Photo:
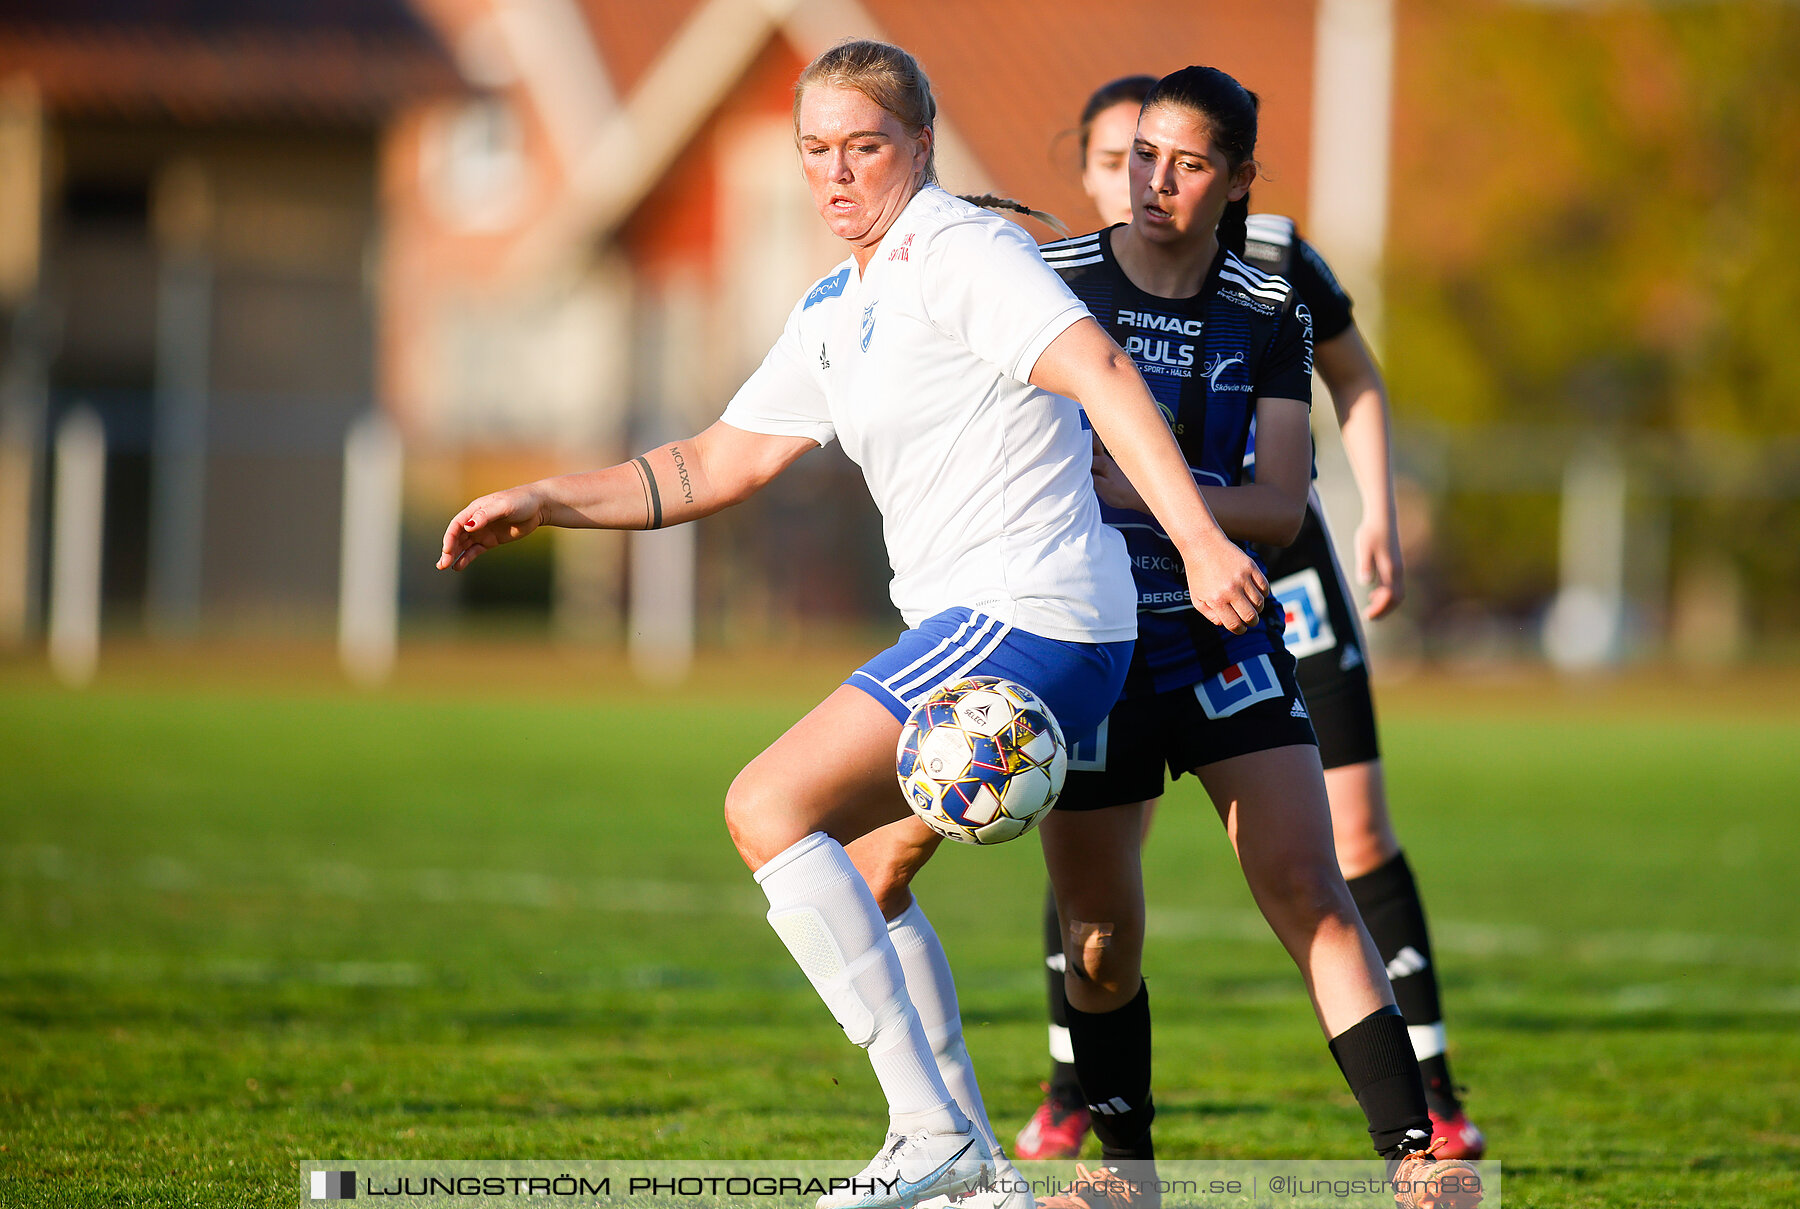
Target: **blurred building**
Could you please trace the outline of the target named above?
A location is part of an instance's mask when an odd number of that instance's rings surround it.
[[[108,450],[103,581],[111,618],[178,636],[212,628],[268,629],[327,616],[334,607],[344,435],[350,419],[376,405],[377,274],[384,220],[379,187],[390,126],[406,108],[468,91],[436,36],[399,0],[163,0],[7,0],[0,16],[0,375],[5,463],[0,478],[0,627],[16,636],[31,629],[43,610],[49,439],[63,415],[84,404],[104,419]]]
[[[1121,74],[1167,71],[1203,56],[1241,72],[1271,95],[1262,156],[1281,169],[1267,190],[1272,202],[1298,208],[1306,197],[1314,3],[1301,0],[1259,5],[1120,6],[1099,32],[1086,5],[985,0],[954,5],[832,0],[687,0],[651,6],[600,0],[419,0],[483,97],[418,115],[401,134],[396,151],[383,391],[416,453],[412,488],[419,511],[441,516],[476,492],[531,474],[595,464],[706,426],[763,356],[798,296],[844,254],[814,214],[794,157],[792,83],[809,59],[844,36],[881,37],[912,49],[931,74],[940,104],[939,175],[955,191],[1003,193],[1064,216],[1077,230],[1094,221],[1077,181],[1074,122],[1089,90]],[[551,574],[560,626],[604,635],[637,630],[662,611],[647,577],[663,583],[689,554],[662,548],[698,541],[696,601],[703,634],[728,641],[884,614],[886,569],[876,521],[855,470],[833,449],[806,459],[752,503],[681,536],[557,534]]]
[[[590,465],[707,425],[768,348],[796,297],[842,255],[813,212],[792,151],[791,84],[806,61],[843,36],[884,37],[917,53],[939,92],[939,172],[952,190],[1016,196],[1083,229],[1094,221],[1078,185],[1073,127],[1086,94],[1107,79],[1207,60],[1237,73],[1265,96],[1259,207],[1302,214],[1308,195],[1316,7],[1313,0],[1118,7],[991,0],[920,4],[889,0],[310,0],[10,0],[0,13],[0,237],[6,472],[0,479],[0,631],[26,635],[43,610],[48,442],[60,415],[84,402],[103,415],[110,447],[105,582],[114,624],[168,633],[324,625],[336,607],[345,429],[372,406],[393,419],[407,447],[407,601],[421,611],[485,591],[499,599],[553,597],[564,628],[610,636],[672,604],[649,587],[684,576],[704,636],[726,639],[880,615],[887,569],[857,472],[834,451],[808,458],[759,500],[687,537],[563,534],[487,559],[463,582],[426,571],[447,508],[518,477]]]

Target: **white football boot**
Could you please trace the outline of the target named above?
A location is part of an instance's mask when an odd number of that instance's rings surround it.
[[[917,1209],[1037,1209],[1029,1180],[1012,1163],[1003,1152],[995,1156],[995,1174],[991,1183],[980,1185],[958,1196],[940,1196],[920,1203]]]
[[[921,1131],[903,1135],[889,1132],[879,1153],[845,1187],[818,1197],[816,1209],[912,1209],[930,1198],[958,1196],[994,1180],[995,1162],[982,1138],[971,1127],[960,1133],[933,1133]]]

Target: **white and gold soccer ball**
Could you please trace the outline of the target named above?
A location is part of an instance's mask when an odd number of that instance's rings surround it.
[[[1011,840],[1031,830],[1054,805],[1063,785],[1067,764],[1066,744],[1059,725],[1046,705],[1026,687],[997,677],[976,676],[941,686],[917,705],[904,725],[899,742],[897,772],[901,789],[912,811],[942,836],[968,844],[994,844]]]

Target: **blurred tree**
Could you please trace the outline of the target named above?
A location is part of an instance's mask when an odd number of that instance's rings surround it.
[[[1800,360],[1789,351],[1800,310],[1800,6],[1769,0],[1698,3],[1416,3],[1404,6],[1398,62],[1395,216],[1388,256],[1386,355],[1401,427],[1424,420],[1468,431],[1522,425],[1538,431],[1533,467],[1517,467],[1518,491],[1541,492],[1565,453],[1545,427],[1608,431],[1634,450],[1658,434],[1673,457],[1639,462],[1637,473],[1654,492],[1687,461],[1685,439],[1708,432],[1761,441],[1800,438]],[[1701,548],[1730,554],[1771,606],[1757,611],[1768,624],[1793,625],[1792,609],[1774,607],[1800,584],[1800,548],[1769,549],[1769,537],[1800,530],[1800,482],[1730,483],[1727,472],[1693,466],[1678,489],[1716,498],[1674,501],[1674,557]],[[1504,601],[1503,575],[1540,586],[1555,579],[1555,513],[1525,499],[1502,503],[1490,491],[1501,466],[1484,465],[1486,484],[1470,489],[1454,457],[1444,468],[1443,539],[1456,554],[1444,571],[1459,592]],[[1480,438],[1452,443],[1492,463],[1492,441]],[[1719,496],[1774,495],[1750,505]]]
[[[1502,3],[1412,6],[1402,30],[1395,242],[1390,251],[1389,349],[1395,387],[1411,407],[1450,422],[1593,422],[1770,433],[1800,430],[1800,361],[1787,352],[1800,297],[1800,8],[1787,3],[1734,0],[1726,3],[1549,5]]]

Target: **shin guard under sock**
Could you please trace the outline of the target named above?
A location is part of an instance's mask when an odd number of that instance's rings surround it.
[[[1101,1140],[1103,1161],[1153,1159],[1151,1127],[1155,1112],[1151,1094],[1151,1020],[1146,987],[1142,985],[1130,1003],[1110,1012],[1090,1013],[1066,1006],[1077,1071],[1090,1110],[1094,1134]]]

